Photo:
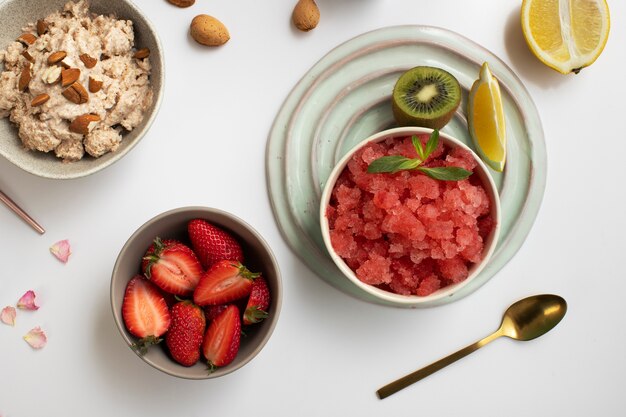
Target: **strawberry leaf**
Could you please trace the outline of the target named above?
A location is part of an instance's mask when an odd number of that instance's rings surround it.
[[[457,181],[465,179],[469,177],[472,173],[472,172],[459,167],[436,167],[432,168],[420,167],[418,169],[425,174],[430,177],[434,179],[446,181]]]
[[[420,159],[412,159],[397,155],[390,156],[385,156],[372,161],[369,165],[367,171],[369,173],[394,173],[401,170],[409,170],[417,168],[422,162]]]

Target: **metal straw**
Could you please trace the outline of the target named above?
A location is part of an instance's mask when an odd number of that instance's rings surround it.
[[[25,212],[13,201],[5,194],[0,190],[0,200],[6,205],[23,220],[27,223],[40,234],[46,233],[42,226],[41,226]]]

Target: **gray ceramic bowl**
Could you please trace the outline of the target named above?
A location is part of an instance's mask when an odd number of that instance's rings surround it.
[[[164,76],[164,69],[162,48],[154,27],[134,4],[127,0],[90,0],[90,11],[99,14],[114,14],[119,18],[131,20],[134,24],[135,36],[135,47],[140,48],[147,47],[151,50],[150,58],[152,66],[151,82],[154,93],[154,100],[151,108],[147,111],[141,124],[132,131],[126,134],[117,151],[105,155],[99,158],[85,157],[79,161],[71,163],[64,163],[52,154],[25,150],[22,146],[15,126],[6,118],[0,119],[0,155],[24,170],[38,176],[55,179],[68,179],[82,177],[96,172],[114,163],[130,151],[145,134],[155,118],[162,99]],[[55,11],[62,10],[67,0],[7,0],[0,4],[0,20],[2,27],[0,34],[0,48],[4,48],[22,33],[21,28],[26,24],[46,16]]]
[[[177,377],[189,379],[203,379],[216,378],[230,373],[244,366],[258,354],[270,338],[278,319],[282,302],[282,284],[278,264],[268,245],[252,227],[233,215],[216,209],[204,207],[185,207],[168,211],[153,218],[140,227],[129,239],[123,247],[117,259],[112,274],[110,292],[112,311],[117,326],[125,342],[129,347],[136,340],[126,329],[123,323],[121,308],[126,285],[129,279],[140,272],[141,258],[155,237],[179,239],[184,242],[188,241],[186,229],[188,221],[198,218],[204,219],[230,232],[240,243],[244,252],[244,263],[251,271],[262,272],[268,283],[272,298],[269,310],[269,317],[261,322],[246,329],[246,336],[242,338],[239,352],[232,363],[209,374],[205,363],[199,362],[191,367],[185,367],[173,361],[162,346],[152,346],[146,355],[138,357],[158,370]]]

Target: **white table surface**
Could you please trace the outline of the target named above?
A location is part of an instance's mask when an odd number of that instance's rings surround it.
[[[136,148],[121,161],[95,175],[72,181],[43,180],[0,160],[0,187],[48,230],[40,237],[6,208],[0,206],[0,307],[13,304],[28,289],[36,290],[41,308],[35,312],[18,311],[16,327],[0,325],[0,413],[1,417],[60,416],[160,416],[323,415],[560,416],[619,416],[626,410],[626,325],[624,249],[626,189],[623,184],[626,139],[618,127],[624,120],[626,41],[626,2],[610,0],[612,27],[607,47],[596,63],[576,76],[563,76],[545,67],[530,54],[522,37],[519,19],[520,1],[319,0],[322,18],[318,28],[305,35],[289,25],[294,0],[197,1],[190,9],[176,9],[163,0],[136,0],[159,31],[166,55],[166,84],[163,104],[152,128]],[[322,281],[291,252],[274,221],[265,184],[265,151],[268,132],[281,103],[300,77],[331,48],[365,31],[396,24],[428,24],[453,30],[483,45],[508,63],[528,88],[541,114],[548,151],[547,187],[540,213],[522,249],[491,281],[470,296],[446,306],[423,310],[405,310],[374,305],[351,298]],[[160,212],[186,205],[212,206],[235,213],[254,226],[271,244],[281,268],[285,290],[282,312],[274,334],[262,352],[243,369],[218,380],[188,381],[164,375],[137,359],[118,334],[109,306],[109,276],[120,247],[137,227]],[[376,388],[495,331],[507,306],[521,297],[543,292],[561,294],[569,303],[568,315],[551,333],[528,343],[502,339],[382,402],[375,395]],[[227,25],[233,38],[221,49],[203,49],[187,36],[189,21],[200,12],[217,16]],[[21,338],[35,324],[44,327],[50,340],[44,350],[33,351]],[[68,238],[74,253],[65,266],[47,252],[53,242]]]

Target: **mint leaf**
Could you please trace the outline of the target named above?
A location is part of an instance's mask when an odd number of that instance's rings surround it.
[[[413,135],[411,139],[414,147],[418,155],[422,161],[426,159],[427,155],[425,155],[424,149],[422,145],[421,140],[415,135]]]
[[[439,132],[436,128],[431,134],[429,139],[426,145],[425,154],[425,156],[421,159],[425,160],[429,157],[432,152],[436,149],[439,141]]]
[[[385,156],[372,161],[369,165],[367,171],[369,173],[394,173],[400,170],[409,170],[417,168],[420,165],[422,161],[418,159],[412,159],[397,155]]]
[[[459,167],[436,167],[432,168],[420,167],[418,169],[425,174],[430,177],[434,179],[446,181],[457,181],[465,179],[469,177],[472,173],[472,172]]]

